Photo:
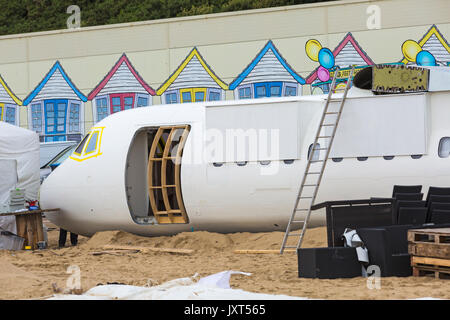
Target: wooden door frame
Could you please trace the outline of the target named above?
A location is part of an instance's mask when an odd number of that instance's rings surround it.
[[[147,173],[148,191],[151,208],[158,223],[163,224],[188,223],[189,221],[183,201],[181,190],[181,159],[185,143],[190,130],[190,125],[177,125],[175,126],[163,126],[159,127],[153,139],[148,158],[148,169]],[[173,161],[175,165],[175,185],[167,185],[167,165],[168,161]],[[154,185],[153,177],[154,169],[154,162],[161,161],[161,186]],[[160,143],[164,130],[170,130],[169,136],[165,142],[162,157],[158,158],[156,154],[157,148]],[[170,154],[170,149],[176,130],[183,130],[175,155]],[[175,188],[175,192],[178,209],[172,208],[169,201],[168,188]],[[164,210],[159,210],[156,201],[155,194],[157,190],[161,190],[164,206]]]

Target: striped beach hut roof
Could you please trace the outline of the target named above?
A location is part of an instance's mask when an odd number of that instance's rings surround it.
[[[147,84],[132,65],[125,53],[123,53],[116,63],[103,79],[88,95],[88,100],[92,100],[98,95],[117,93],[147,93],[153,96],[157,93]]]
[[[422,38],[418,43],[422,49],[430,52],[435,58],[438,64],[447,65],[450,61],[450,47],[447,41],[439,30],[436,25],[432,25]],[[409,62],[404,56],[401,62],[405,64],[412,64],[412,62]]]
[[[373,65],[375,64],[372,60],[361,47],[350,32],[349,32],[339,44],[333,51],[333,54],[335,58],[335,65],[342,68],[349,67],[353,65],[359,66],[368,65]],[[306,78],[306,83],[310,84],[317,79],[317,73],[318,67]]]
[[[22,105],[22,101],[15,95],[4,80],[0,74],[0,103],[6,103],[15,104],[20,106]]]
[[[179,66],[161,86],[157,89],[156,94],[161,96],[165,91],[170,90],[199,87],[216,88],[226,90],[228,89],[228,85],[221,80],[212,70],[201,55],[195,46]]]
[[[240,85],[251,83],[274,81],[297,82],[301,84],[305,84],[305,80],[301,76],[297,74],[281,55],[271,40],[270,39],[253,60],[232,82],[229,87],[231,91]]]
[[[80,100],[84,102],[87,102],[87,97],[81,93],[68,76],[62,67],[59,61],[56,61],[53,66],[44,78],[36,87],[25,99],[22,105],[27,106],[32,100],[55,99],[71,99]]]

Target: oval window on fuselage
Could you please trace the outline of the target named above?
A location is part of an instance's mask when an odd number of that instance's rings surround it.
[[[449,157],[450,153],[450,137],[442,137],[440,140],[438,150],[438,154],[440,158],[445,158]]]

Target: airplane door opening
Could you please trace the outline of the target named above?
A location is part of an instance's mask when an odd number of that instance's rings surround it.
[[[148,192],[152,211],[158,223],[188,223],[188,219],[182,198],[180,177],[182,153],[190,128],[187,124],[180,126],[171,126],[159,127],[153,139],[150,150],[148,160],[147,180],[148,182]]]
[[[155,127],[142,129],[137,132],[130,147],[127,160],[126,179],[127,200],[131,216],[136,223],[143,224],[180,224],[189,222],[182,198],[181,185],[181,161],[186,140],[190,130],[189,125]]]

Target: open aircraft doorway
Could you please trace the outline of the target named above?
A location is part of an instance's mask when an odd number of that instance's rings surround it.
[[[144,128],[137,131],[130,147],[127,159],[126,180],[127,199],[131,216],[136,223],[143,224],[185,224],[189,221],[183,201],[181,187],[181,162],[183,151],[190,129],[190,125],[177,125],[175,126],[167,126]]]

